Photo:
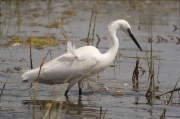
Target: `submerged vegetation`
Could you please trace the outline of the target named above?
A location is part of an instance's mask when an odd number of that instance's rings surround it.
[[[22,39],[24,38],[16,37],[16,36],[12,38],[11,43],[13,45],[17,43],[21,44],[22,45],[29,45],[31,43],[34,48],[39,49],[43,49],[48,46],[58,46],[59,43],[57,42],[55,37],[53,36],[48,36],[34,37],[36,36],[30,37],[26,40]]]
[[[57,46],[58,44],[58,43],[55,39],[55,37],[51,37],[43,36],[41,37],[30,37],[27,41],[27,42],[32,44],[32,46],[33,44],[35,48],[39,49],[43,49],[44,46]]]
[[[76,15],[76,12],[73,10],[65,10],[67,11],[63,11],[62,14],[63,15],[71,15],[69,16],[73,15]]]

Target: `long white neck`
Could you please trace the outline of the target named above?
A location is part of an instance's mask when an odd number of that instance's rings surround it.
[[[104,54],[108,59],[111,63],[114,59],[117,53],[119,46],[118,38],[116,36],[116,30],[118,29],[113,29],[109,28],[108,31],[107,39],[109,40],[110,44],[109,50]]]

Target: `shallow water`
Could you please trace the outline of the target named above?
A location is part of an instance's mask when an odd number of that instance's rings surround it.
[[[7,78],[8,80],[3,91],[3,96],[0,105],[0,118],[33,118],[33,115],[38,118],[45,116],[48,109],[48,105],[61,97],[61,101],[51,111],[49,118],[74,118],[99,118],[101,116],[107,118],[140,119],[150,119],[159,118],[165,106],[164,95],[159,99],[155,99],[153,105],[149,104],[145,96],[148,85],[148,63],[144,59],[147,53],[150,57],[150,44],[148,40],[151,36],[150,30],[152,26],[153,53],[154,61],[155,79],[158,76],[159,84],[159,92],[156,92],[156,95],[164,93],[166,91],[173,89],[180,75],[180,44],[178,40],[180,32],[179,21],[179,1],[165,1],[161,2],[151,1],[132,1],[132,3],[124,1],[102,1],[98,8],[99,12],[97,16],[95,34],[98,34],[101,40],[98,46],[99,50],[103,53],[107,51],[109,45],[106,39],[107,27],[108,23],[120,18],[128,21],[132,27],[132,31],[144,51],[141,53],[135,45],[126,34],[118,31],[117,35],[120,41],[120,47],[115,61],[104,71],[100,75],[100,77],[94,76],[89,78],[84,81],[83,94],[80,98],[78,95],[78,86],[76,85],[70,90],[68,99],[64,98],[62,94],[67,85],[55,85],[53,86],[40,84],[38,88],[38,93],[36,106],[33,109],[34,101],[31,101],[34,97],[33,87],[29,89],[30,84],[21,83],[21,74],[30,68],[29,53],[29,46],[22,43],[18,44],[11,42],[12,37],[21,37],[24,41],[33,36],[54,36],[60,45],[54,47],[46,46],[43,50],[32,49],[33,66],[38,67],[50,48],[53,58],[54,58],[66,52],[66,45],[59,29],[51,24],[59,22],[60,17],[63,17],[64,27],[71,41],[75,44],[77,48],[88,44],[80,39],[87,38],[89,24],[91,13],[91,9],[96,1],[55,1],[57,0],[43,1],[39,0],[31,2],[29,1],[5,0],[1,2],[1,31],[0,66],[0,88],[2,88]],[[179,94],[175,93],[173,101],[167,108],[166,113],[166,118],[172,119],[180,118],[179,114],[180,110],[179,105]],[[146,71],[144,75],[139,78],[139,85],[135,89],[131,80],[136,61],[136,57],[140,57],[140,62],[141,66]],[[93,43],[94,47],[98,41],[96,35]],[[159,61],[161,62],[160,69],[158,74],[158,69]],[[50,61],[52,56],[48,56],[46,61]],[[127,87],[123,86],[125,82],[129,85]],[[68,14],[65,14],[65,11],[72,11]],[[40,108],[39,101],[44,107]],[[180,83],[176,86],[180,88]],[[177,27],[176,31],[173,25]],[[163,37],[158,39],[158,36]],[[46,28],[50,26],[53,28]],[[152,17],[152,25],[151,20]]]

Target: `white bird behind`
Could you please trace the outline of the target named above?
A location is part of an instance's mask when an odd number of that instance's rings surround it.
[[[68,53],[62,55],[50,61],[43,65],[40,76],[39,83],[54,84],[56,84],[69,83],[73,77],[74,80],[75,78],[84,77],[91,75],[96,72],[99,67],[98,66],[98,62],[100,61],[100,57],[97,56],[103,55],[99,52],[100,51],[92,46],[88,46],[82,47],[76,50],[74,49],[75,48],[70,46],[73,45],[71,42],[68,42],[67,44]],[[37,78],[39,70],[39,68],[35,68],[37,69],[30,70],[26,72],[22,75],[23,79],[24,80],[28,80],[29,82],[33,82],[38,79]],[[69,81],[66,81],[66,79],[69,79]]]
[[[68,92],[77,82],[79,86],[79,94],[81,95],[82,84],[82,80],[90,76],[98,73],[102,71],[110,65],[114,59],[116,55],[119,45],[118,39],[116,36],[116,30],[119,29],[123,30],[126,33],[130,36],[139,48],[141,51],[141,48],[131,32],[131,28],[129,24],[124,20],[116,20],[108,25],[108,35],[107,37],[110,42],[110,47],[108,51],[104,54],[101,54],[97,48],[93,46],[85,46],[77,49],[76,50],[74,45],[70,42],[67,43],[67,53],[64,54],[44,64],[41,71],[39,79],[39,83],[52,84],[56,84],[69,83],[69,84],[65,93],[66,97]],[[33,82],[37,80],[39,69],[40,68],[35,68],[37,69],[30,70],[26,72],[22,75],[23,81]]]

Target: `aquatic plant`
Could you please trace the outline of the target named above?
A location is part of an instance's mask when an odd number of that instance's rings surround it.
[[[30,37],[27,41],[27,43],[31,43],[32,45],[33,46],[37,49],[42,49],[46,47],[47,46],[57,46],[59,44],[55,39],[55,37],[51,36],[43,36],[39,37]]]
[[[0,99],[0,103],[1,103],[3,95],[3,92],[5,88],[7,82],[10,76],[10,74],[3,85],[2,90],[1,88]]]
[[[11,24],[11,20],[10,18],[7,24],[6,21],[6,20],[1,21],[0,26],[0,44],[5,40],[7,40],[7,35],[9,30],[10,22]],[[7,26],[7,30],[5,32],[5,30]],[[11,7],[11,9],[12,9],[12,8]],[[0,17],[1,17],[1,16],[0,15]]]
[[[4,32],[6,25],[6,24],[5,20],[1,22],[0,29],[0,42],[1,44],[4,39]]]
[[[148,104],[149,103],[151,105],[154,103],[155,89],[154,74],[155,76],[154,71],[154,60],[152,54],[152,48],[153,50],[152,42],[153,44],[152,39],[152,35],[153,37],[152,32],[152,25],[153,19],[151,14],[150,20],[149,18],[150,22],[149,23],[150,29],[149,28],[150,32],[150,38],[148,39],[151,39],[150,44],[150,58],[149,73],[149,77],[148,77],[150,84],[149,82],[149,87],[147,91],[146,96],[149,100]]]
[[[87,45],[90,45],[90,39],[91,41],[90,36],[91,31],[89,30],[91,30],[92,22],[94,15],[95,13],[94,24],[93,29],[92,33],[93,31],[92,38],[93,36],[92,43],[93,45],[94,36],[95,28],[96,24],[95,26],[96,22],[96,20],[98,11],[97,8],[101,1],[102,0],[97,0],[97,1],[93,6],[91,10],[91,15],[89,24],[88,33],[86,40],[87,41]]]
[[[67,34],[65,29],[64,28],[63,20],[61,18],[58,25],[60,32],[60,33],[63,37],[66,42],[70,41],[69,40],[69,38]]]
[[[73,10],[66,10],[61,13],[64,15],[76,15],[77,13]]]
[[[16,36],[12,38],[11,41],[13,43],[23,43],[25,41],[23,39],[17,36]]]
[[[173,90],[166,92],[163,94],[161,95],[165,95],[165,102],[166,100],[165,106],[162,113],[160,117],[160,119],[164,119],[166,114],[166,110],[170,102],[172,101],[174,92],[176,91],[180,91],[180,87],[178,88],[176,88],[177,85],[180,79],[180,77],[179,77],[175,85]],[[170,93],[171,93],[170,98],[169,96],[169,100],[167,100],[166,95],[166,94]],[[156,97],[162,96],[160,95]]]

